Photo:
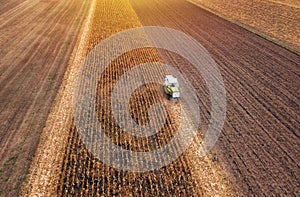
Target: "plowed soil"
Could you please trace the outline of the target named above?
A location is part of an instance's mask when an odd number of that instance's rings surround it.
[[[257,196],[284,195],[292,195],[299,196],[300,186],[299,173],[300,157],[299,153],[300,147],[299,133],[300,129],[300,88],[300,57],[240,27],[213,15],[187,2],[179,0],[167,0],[163,1],[155,0],[142,3],[137,0],[130,0],[132,5],[143,25],[156,25],[169,27],[180,30],[192,36],[208,49],[218,64],[224,78],[227,92],[227,118],[217,149],[221,161],[230,174],[230,178],[238,194],[245,196],[253,195]],[[162,50],[163,60],[179,67],[184,71],[188,69],[187,63],[180,58]],[[202,83],[198,82],[199,97],[205,101],[205,90]],[[189,74],[191,78],[201,78],[201,76],[194,76],[194,72]],[[200,107],[209,110],[209,105],[205,104]],[[209,113],[204,116],[209,117]]]
[[[300,57],[287,50],[214,15],[184,0],[94,0],[83,3],[75,1],[41,1],[35,0],[20,2],[16,0],[3,4],[8,9],[13,7],[0,16],[1,45],[12,40],[12,44],[0,48],[1,68],[0,85],[1,105],[0,120],[4,120],[1,124],[0,152],[2,168],[0,172],[3,182],[0,187],[4,196],[18,194],[18,188],[24,177],[33,153],[35,152],[26,184],[21,194],[31,196],[258,196],[287,195],[299,196],[300,135]],[[210,155],[202,158],[196,154],[210,118],[210,104],[208,92],[204,81],[189,62],[173,53],[149,47],[130,51],[116,58],[103,73],[97,84],[97,98],[96,111],[103,130],[114,143],[126,149],[134,151],[148,151],[168,142],[177,130],[179,117],[171,110],[167,111],[168,118],[161,132],[153,137],[144,139],[132,137],[120,129],[113,119],[111,108],[111,92],[121,75],[137,64],[148,62],[164,62],[174,66],[187,75],[197,92],[197,96],[200,100],[201,118],[201,131],[188,150],[172,163],[160,169],[142,173],[133,173],[116,169],[103,163],[88,151],[77,132],[72,111],[73,90],[80,65],[89,51],[104,39],[120,31],[143,25],[156,25],[170,27],[184,32],[192,36],[207,49],[218,64],[225,83],[227,94],[227,117],[219,142]],[[157,84],[148,84],[135,90],[130,99],[130,113],[139,125],[147,122],[147,112],[150,105],[156,100],[169,105]],[[46,124],[45,120],[60,83],[61,85]],[[86,17],[79,38],[75,45],[76,35],[85,15]],[[41,129],[45,125],[36,153],[35,151]],[[73,47],[74,49],[68,67],[65,67],[69,59]],[[18,147],[18,139],[25,140]],[[95,143],[95,149],[104,145]],[[82,113],[82,118],[91,115]],[[87,73],[95,71],[92,69],[84,71]],[[11,27],[17,30],[11,32]],[[165,72],[159,69],[155,72]]]
[[[291,49],[299,52],[300,48],[300,14],[299,16],[300,8],[300,1],[296,0],[250,0],[252,1],[245,0],[241,0],[233,2],[224,0],[188,0],[210,11],[228,19],[262,36]]]
[[[55,0],[49,1],[31,0],[25,1],[15,0],[9,1],[1,0],[0,3],[0,159],[0,196],[15,196],[19,193],[21,184],[24,180],[29,168],[30,163],[38,145],[40,135],[44,126],[51,107],[60,85],[78,34],[80,25],[85,17],[88,6],[87,1],[77,1],[69,0],[63,1]]]

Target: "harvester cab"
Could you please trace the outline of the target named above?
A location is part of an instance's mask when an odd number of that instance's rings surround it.
[[[164,91],[170,98],[176,99],[180,98],[180,93],[179,84],[177,78],[171,75],[166,75],[165,80],[163,85]]]

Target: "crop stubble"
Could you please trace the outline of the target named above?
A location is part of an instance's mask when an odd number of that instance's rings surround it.
[[[57,192],[61,195],[121,195],[125,196],[144,195],[160,196],[165,195],[186,195],[198,196],[202,193],[209,195],[231,195],[230,185],[217,162],[212,162],[211,155],[200,160],[196,155],[198,140],[187,152],[169,165],[158,170],[144,173],[131,173],[112,168],[100,162],[85,149],[73,123],[71,110],[72,92],[75,78],[80,60],[74,65],[70,65],[70,71],[66,76],[66,81],[60,92],[59,101],[53,110],[48,120],[48,124],[44,131],[42,142],[39,147],[38,155],[35,160],[26,193],[33,194],[39,193],[46,195],[52,195]],[[150,104],[157,100],[169,107],[167,123],[159,133],[151,138],[144,139],[131,136],[120,130],[112,118],[110,105],[111,99],[111,91],[119,77],[127,70],[137,64],[145,62],[161,62],[156,50],[151,48],[145,48],[132,51],[119,57],[106,69],[98,83],[97,111],[102,127],[113,142],[125,148],[135,151],[146,151],[154,149],[168,142],[178,127],[177,122],[181,118],[173,110],[180,111],[180,106],[167,101],[162,92],[159,84],[148,84],[134,92],[130,101],[130,108],[133,113],[132,117],[140,124],[147,123],[147,111]],[[119,31],[129,28],[141,26],[128,1],[103,0],[101,1],[93,1],[91,5],[89,31],[85,36],[86,40],[78,47],[82,47],[81,52],[75,55],[84,56],[103,39]],[[160,67],[156,72],[165,72]],[[157,114],[158,118],[162,114]]]
[[[202,45],[206,47],[218,64],[225,82],[227,93],[227,118],[217,148],[220,159],[229,172],[230,178],[238,193],[245,196],[252,195],[299,195],[299,130],[300,126],[299,107],[299,89],[300,57],[262,38],[211,14],[185,1],[173,0],[160,1],[156,0],[146,2],[142,5],[136,0],[131,0],[132,5],[143,25],[159,25],[181,30],[197,39]],[[195,80],[197,89],[202,102],[201,107],[204,113],[204,123],[209,119],[209,105],[205,98],[207,94],[202,80]],[[188,64],[181,58],[172,56],[168,53],[161,51],[160,54],[164,61],[174,65],[178,65],[184,70],[189,70]],[[202,77],[190,71],[189,77],[192,81]]]
[[[250,0],[252,1],[242,0],[233,2],[229,1],[219,0],[188,0],[201,6],[206,9],[208,9],[214,13],[218,14],[229,19],[234,22],[247,28],[256,33],[290,49],[299,53],[300,47],[300,14],[299,16],[300,9],[300,5],[299,1],[295,0],[287,0],[283,1],[275,0],[269,0],[265,1],[259,0]]]
[[[24,180],[34,153],[37,147],[40,135],[61,82],[66,69],[68,60],[74,46],[77,34],[81,23],[87,10],[85,2],[77,2],[69,0],[63,2],[61,1],[42,2],[35,0],[22,1],[15,0],[11,1],[0,1],[0,96],[0,123],[0,195],[9,196],[17,196],[20,190],[20,186]]]
[[[66,153],[59,193],[63,195],[68,193],[75,194],[95,194],[99,195],[103,194],[112,195],[149,195],[158,196],[171,194],[176,195],[200,195],[201,193],[231,195],[229,184],[225,179],[221,169],[217,164],[213,164],[209,158],[205,158],[199,162],[195,162],[196,157],[196,149],[182,156],[171,164],[161,169],[146,173],[130,173],[114,169],[99,162],[89,154],[86,150],[82,150],[83,146],[77,136],[76,128],[71,128],[71,136],[76,136],[76,144],[81,144],[74,147],[74,141],[70,138]],[[166,99],[162,93],[160,84],[149,84],[137,90],[131,97],[131,109],[134,113],[131,115],[141,124],[147,123],[147,109],[155,100],[165,104],[167,108],[173,110],[167,112],[168,117],[167,123],[158,134],[149,138],[143,138],[133,137],[120,130],[112,117],[110,104],[111,102],[111,91],[118,79],[125,71],[138,64],[149,62],[161,62],[155,49],[147,48],[132,51],[121,56],[114,61],[103,74],[99,81],[98,92],[98,118],[102,124],[102,128],[111,139],[115,143],[125,148],[135,151],[147,151],[155,149],[166,143],[174,134],[178,125],[176,124],[179,119],[174,111],[179,106],[168,107],[172,104],[165,102]],[[117,4],[113,1],[102,1],[100,8],[101,12],[95,11],[90,34],[91,36],[89,48],[91,48],[106,36],[105,31],[109,35],[113,32],[119,31],[130,27],[126,22],[139,21],[136,19],[127,19],[135,15],[130,11],[131,7],[127,1]],[[205,169],[201,175],[197,170],[192,171],[191,168],[201,168]],[[157,68],[157,72],[165,72],[162,68]],[[137,23],[131,26],[132,27],[137,27],[141,25]],[[99,27],[96,21],[103,21]],[[161,114],[157,114],[157,119],[160,119]],[[108,25],[112,30],[106,27],[106,23],[110,23]],[[81,176],[83,172],[86,176]],[[82,147],[79,150],[77,146]],[[106,10],[105,7],[111,8]],[[193,159],[188,157],[193,156]]]

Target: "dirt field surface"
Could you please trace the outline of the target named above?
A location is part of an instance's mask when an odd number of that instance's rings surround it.
[[[27,1],[21,2],[16,0],[4,4],[7,10],[0,17],[0,42],[4,44],[11,40],[12,44],[2,47],[0,52],[1,68],[1,119],[1,167],[1,188],[3,196],[18,194],[20,184],[24,178],[31,160],[30,170],[21,192],[24,196],[269,196],[275,195],[299,196],[300,186],[299,162],[300,100],[300,57],[295,54],[248,31],[216,16],[184,0],[93,0],[80,3],[76,1]],[[80,80],[85,85],[95,83],[95,113],[91,114],[80,114],[83,120],[96,113],[99,124],[111,141],[124,149],[140,152],[153,150],[167,143],[176,133],[183,115],[178,115],[182,109],[179,102],[170,102],[160,89],[160,84],[152,83],[139,87],[130,97],[129,108],[132,119],[140,126],[149,123],[149,106],[157,101],[166,107],[167,120],[159,132],[153,136],[142,138],[130,135],[117,124],[112,109],[112,95],[113,89],[123,74],[129,72],[135,65],[147,62],[164,62],[174,66],[190,80],[200,101],[201,117],[201,126],[194,129],[200,132],[189,148],[173,162],[159,169],[146,172],[129,172],[114,168],[102,162],[87,148],[86,139],[80,135],[72,103],[74,97],[83,95],[73,95],[75,86],[84,90],[84,86],[77,86],[77,75],[89,76],[96,68],[80,70],[81,64],[89,52],[104,39],[122,30],[154,24],[180,30],[192,36],[208,50],[218,65],[224,80],[227,93],[227,115],[224,127],[217,145],[207,157],[199,157],[196,153],[207,129],[211,115],[210,96],[203,78],[187,60],[174,53],[149,47],[129,51],[116,58],[103,72],[99,80],[91,77],[91,81]],[[149,42],[146,34],[137,34],[133,42]],[[91,138],[93,150],[101,150],[106,146]],[[152,64],[150,72],[165,74],[165,70]],[[141,69],[140,75],[145,80],[150,74]],[[110,157],[114,159],[114,151],[106,150],[102,154],[111,153]],[[157,123],[163,117],[162,113],[156,113]],[[92,55],[90,61],[94,63],[100,61]],[[97,136],[94,130],[90,130],[91,136]],[[76,32],[81,33],[76,41]],[[121,100],[125,93],[118,96]],[[11,32],[11,26],[17,30]],[[176,150],[181,145],[175,144]]]
[[[37,147],[41,133],[63,77],[65,71],[78,34],[80,25],[84,19],[88,6],[87,1],[81,1],[67,0],[63,1],[55,0],[50,1],[32,0],[23,1],[17,0],[6,1],[2,0],[0,2],[0,159],[0,196],[17,196],[20,190],[21,184],[24,180]]]
[[[137,0],[129,0],[143,25],[157,25],[169,27],[181,30],[192,36],[208,49],[218,64],[224,78],[227,92],[227,117],[224,128],[216,149],[219,154],[219,158],[230,174],[229,176],[238,194],[242,196],[260,196],[283,195],[299,196],[300,186],[299,173],[300,157],[299,153],[300,147],[299,133],[300,129],[300,117],[299,113],[300,107],[299,93],[300,81],[300,57],[240,27],[215,16],[187,2],[179,0],[167,0],[163,1],[155,0],[142,3]],[[181,58],[165,52],[161,52],[164,61],[177,65],[184,71],[189,72],[187,64]],[[201,76],[195,76],[192,71],[189,77],[198,79],[199,97],[204,101],[206,93],[200,80]],[[201,108],[210,110],[205,101]],[[209,117],[207,112],[204,116]]]
[[[24,194],[33,195],[51,196],[55,195],[64,196],[99,196],[103,195],[112,196],[160,196],[169,195],[186,196],[191,195],[195,196],[208,195],[233,196],[230,184],[224,172],[212,155],[201,159],[196,155],[197,147],[192,146],[190,150],[169,165],[161,169],[143,173],[132,173],[113,168],[101,162],[87,150],[74,126],[72,110],[72,93],[76,75],[79,69],[79,64],[88,51],[105,38],[119,31],[129,28],[142,26],[127,0],[103,0],[101,1],[93,1],[86,25],[89,29],[89,33],[81,35],[83,42],[79,44],[80,51],[75,54],[76,61],[71,65],[66,74],[59,96],[59,100],[50,115],[43,133],[40,144],[31,168],[28,183],[24,188]],[[163,131],[153,138],[147,139],[133,138],[121,131],[113,120],[111,109],[111,90],[120,76],[126,71],[137,64],[146,62],[160,61],[157,51],[151,48],[145,48],[124,54],[115,60],[104,73],[99,81],[98,90],[97,110],[99,119],[106,133],[114,143],[134,151],[148,151],[156,148],[171,138],[177,126],[174,115],[169,111],[169,123],[165,126]],[[135,92],[131,101],[131,108],[134,118],[143,124],[146,120],[142,114],[146,113],[150,104],[157,100],[166,100],[162,93],[157,91],[157,85],[151,84]],[[141,96],[148,91],[152,93],[145,97]],[[103,146],[103,144],[95,144],[95,148]],[[92,72],[92,70],[85,70],[86,73]],[[162,72],[159,68],[156,72]],[[198,140],[195,144],[201,144]],[[194,160],[188,159],[193,156]],[[158,118],[162,114],[157,114]]]
[[[215,13],[225,17],[249,29],[254,32],[275,42],[285,46],[293,50],[300,51],[300,14],[300,2],[297,0],[250,0],[229,1],[223,0],[188,0]]]

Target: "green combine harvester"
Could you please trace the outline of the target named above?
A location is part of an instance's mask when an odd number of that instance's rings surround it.
[[[163,85],[164,91],[169,97],[169,98],[176,99],[180,98],[180,93],[179,84],[177,78],[171,75],[166,75],[165,80]]]

